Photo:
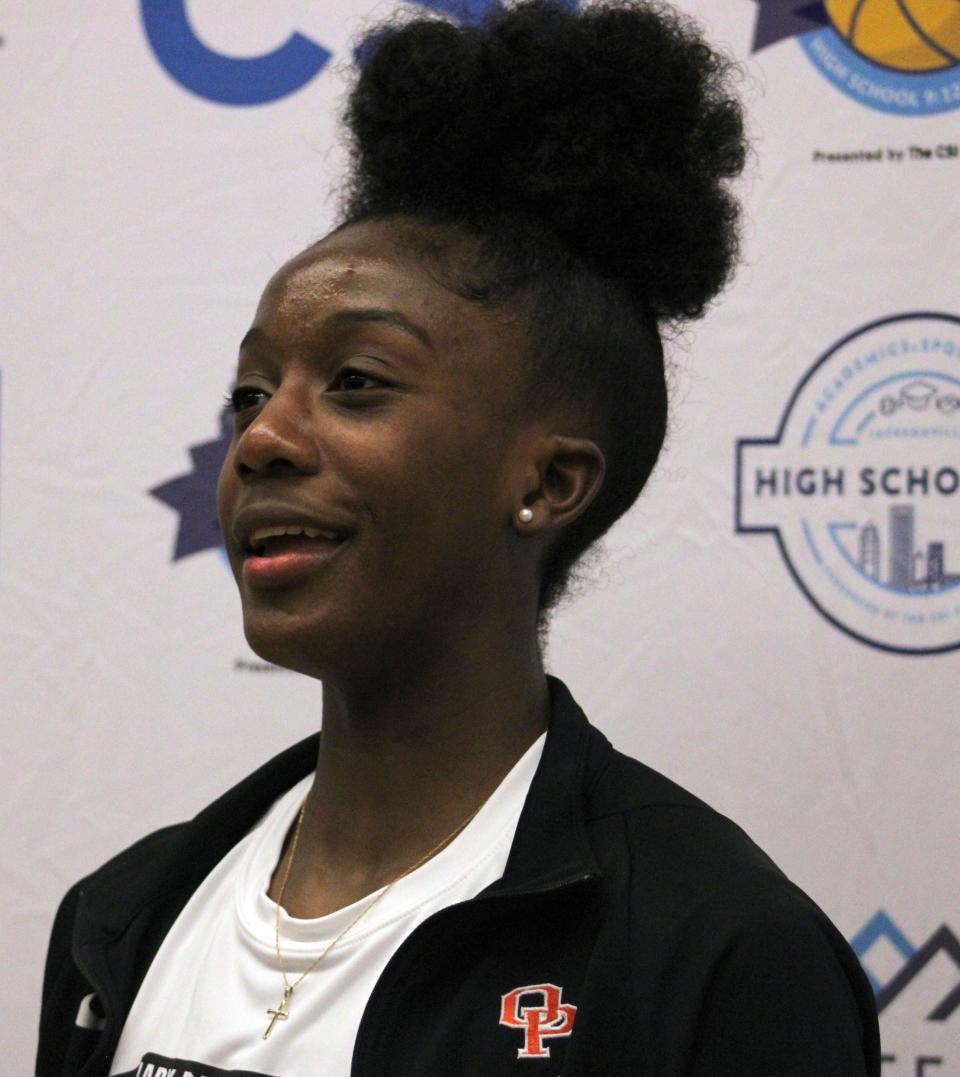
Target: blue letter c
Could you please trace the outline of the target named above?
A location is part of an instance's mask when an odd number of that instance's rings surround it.
[[[208,100],[227,105],[255,105],[277,100],[299,89],[312,79],[330,61],[331,53],[300,33],[293,33],[284,44],[271,52],[253,58],[238,58],[225,56],[207,47],[194,34],[186,14],[186,0],[141,0],[141,15],[147,39],[158,60],[171,77],[188,90]]]

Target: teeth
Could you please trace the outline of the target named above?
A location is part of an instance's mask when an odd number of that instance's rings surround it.
[[[301,525],[291,524],[260,528],[251,533],[248,540],[248,544],[253,547],[261,545],[265,539],[285,535],[298,535],[302,534],[310,538],[316,538],[323,537],[337,542],[341,536],[334,532]]]

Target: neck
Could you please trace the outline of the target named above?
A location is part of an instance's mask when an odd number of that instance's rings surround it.
[[[535,640],[526,648],[500,646],[432,660],[415,669],[410,664],[388,677],[379,669],[362,684],[324,681],[323,724],[315,782],[308,796],[299,846],[282,905],[294,916],[318,916],[355,901],[395,878],[461,824],[485,801],[518,759],[546,728],[548,712],[547,682]],[[288,849],[274,877],[271,894],[275,898]]]

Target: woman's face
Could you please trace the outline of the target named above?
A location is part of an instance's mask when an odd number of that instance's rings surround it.
[[[240,350],[235,395],[235,432],[219,481],[218,504],[223,536],[242,599],[245,631],[252,648],[270,661],[317,676],[364,672],[418,649],[436,647],[497,609],[516,582],[519,538],[511,526],[529,469],[522,460],[520,427],[513,406],[523,374],[524,332],[510,315],[471,304],[440,285],[396,242],[397,222],[373,221],[347,227],[290,261],[270,280]]]

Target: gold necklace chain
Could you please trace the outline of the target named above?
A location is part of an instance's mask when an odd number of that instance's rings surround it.
[[[282,901],[296,854],[305,813],[306,803],[305,799],[300,808],[291,844],[290,854],[283,875],[276,903],[275,924],[275,946],[278,962],[283,980],[283,998],[277,1007],[266,1011],[271,1019],[263,1035],[263,1039],[268,1039],[278,1021],[287,1020],[289,1016],[288,1004],[295,990],[359,921],[381,901],[396,883],[423,865],[459,835],[477,815],[484,802],[479,806],[451,832],[419,859],[390,881],[340,932],[323,950],[300,976],[291,985],[284,965],[280,941],[280,916]]]

